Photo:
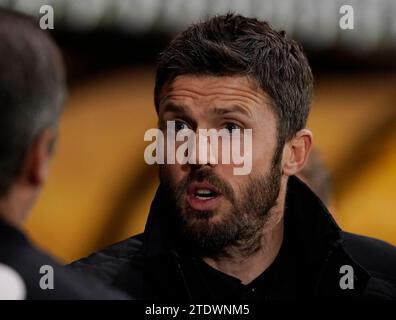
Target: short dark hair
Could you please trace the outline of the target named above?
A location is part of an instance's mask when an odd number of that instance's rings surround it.
[[[300,45],[287,37],[284,31],[278,32],[272,29],[268,23],[252,18],[247,18],[237,14],[230,13],[225,15],[216,16],[206,21],[194,24],[175,37],[168,46],[160,55],[156,74],[155,93],[155,105],[158,113],[159,108],[161,91],[164,85],[170,82],[180,75],[249,76],[270,96],[274,111],[278,119],[278,139],[283,143],[293,137],[296,132],[305,127],[312,99],[313,85],[313,76],[307,59]]]
[[[60,53],[48,34],[39,28],[37,24],[31,17],[5,9],[0,9],[0,156],[0,197],[7,193],[14,179],[20,172],[27,150],[43,129],[55,126],[61,113],[64,99],[66,92],[63,64]]]

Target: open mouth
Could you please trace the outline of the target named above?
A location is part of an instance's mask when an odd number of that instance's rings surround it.
[[[213,210],[217,206],[219,202],[222,197],[222,195],[214,186],[209,183],[205,182],[194,182],[189,185],[187,192],[187,200],[189,204],[193,209],[198,210]]]
[[[218,196],[219,194],[216,192],[209,190],[211,189],[207,189],[201,188],[203,189],[199,189],[193,193],[194,197],[201,200],[207,200],[212,199]]]

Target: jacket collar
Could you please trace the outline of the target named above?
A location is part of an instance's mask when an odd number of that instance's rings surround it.
[[[289,179],[286,196],[285,211],[285,218],[289,227],[285,232],[292,232],[295,237],[294,241],[298,241],[302,246],[304,243],[305,250],[307,257],[313,257],[317,256],[318,251],[321,251],[330,244],[336,244],[341,240],[340,229],[325,206],[317,196],[300,180],[294,176]],[[173,227],[172,214],[170,211],[169,198],[165,193],[160,185],[152,202],[144,233],[144,255],[152,257],[174,250],[178,245],[178,238]]]
[[[369,274],[345,252],[343,245],[342,232],[321,200],[301,181],[295,177],[291,177],[288,182],[285,207],[285,239],[288,238],[288,243],[292,243],[298,258],[298,267],[301,278],[310,279],[312,283],[305,284],[309,291],[321,292],[326,287],[325,280],[328,280],[328,274],[334,274],[337,270],[329,270],[329,264],[334,269],[339,265],[334,266],[328,261],[335,260],[352,266],[359,281],[359,287],[363,290],[369,278]],[[173,260],[180,259],[178,249],[181,245],[172,222],[170,208],[168,201],[169,199],[160,185],[152,203],[144,234],[143,254],[147,260],[154,262],[148,270],[159,273],[157,279],[164,276],[165,272],[172,273],[176,276],[183,272],[180,265]],[[164,262],[159,269],[158,261]],[[185,282],[183,273],[180,279]]]
[[[25,236],[22,231],[13,226],[6,221],[4,219],[0,218],[0,237],[3,241],[5,245],[9,246],[11,245],[15,245],[28,244],[28,240]]]

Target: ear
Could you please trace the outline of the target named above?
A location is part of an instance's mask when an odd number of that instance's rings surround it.
[[[54,144],[56,140],[56,134],[55,130],[45,129],[39,135],[29,149],[25,159],[24,167],[23,172],[24,180],[32,186],[40,188],[46,183],[48,175],[48,171]]]
[[[313,136],[311,131],[307,129],[303,129],[298,131],[292,139],[286,143],[283,151],[283,155],[282,164],[283,174],[290,176],[294,175],[301,171],[305,165],[308,159],[312,146],[313,140]]]

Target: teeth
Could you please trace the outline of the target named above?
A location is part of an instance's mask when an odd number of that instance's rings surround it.
[[[207,189],[199,189],[194,193],[198,194],[205,195],[211,194],[213,192]]]
[[[214,198],[213,196],[211,197],[202,196],[196,195],[195,197],[198,199],[202,200],[206,200]]]

